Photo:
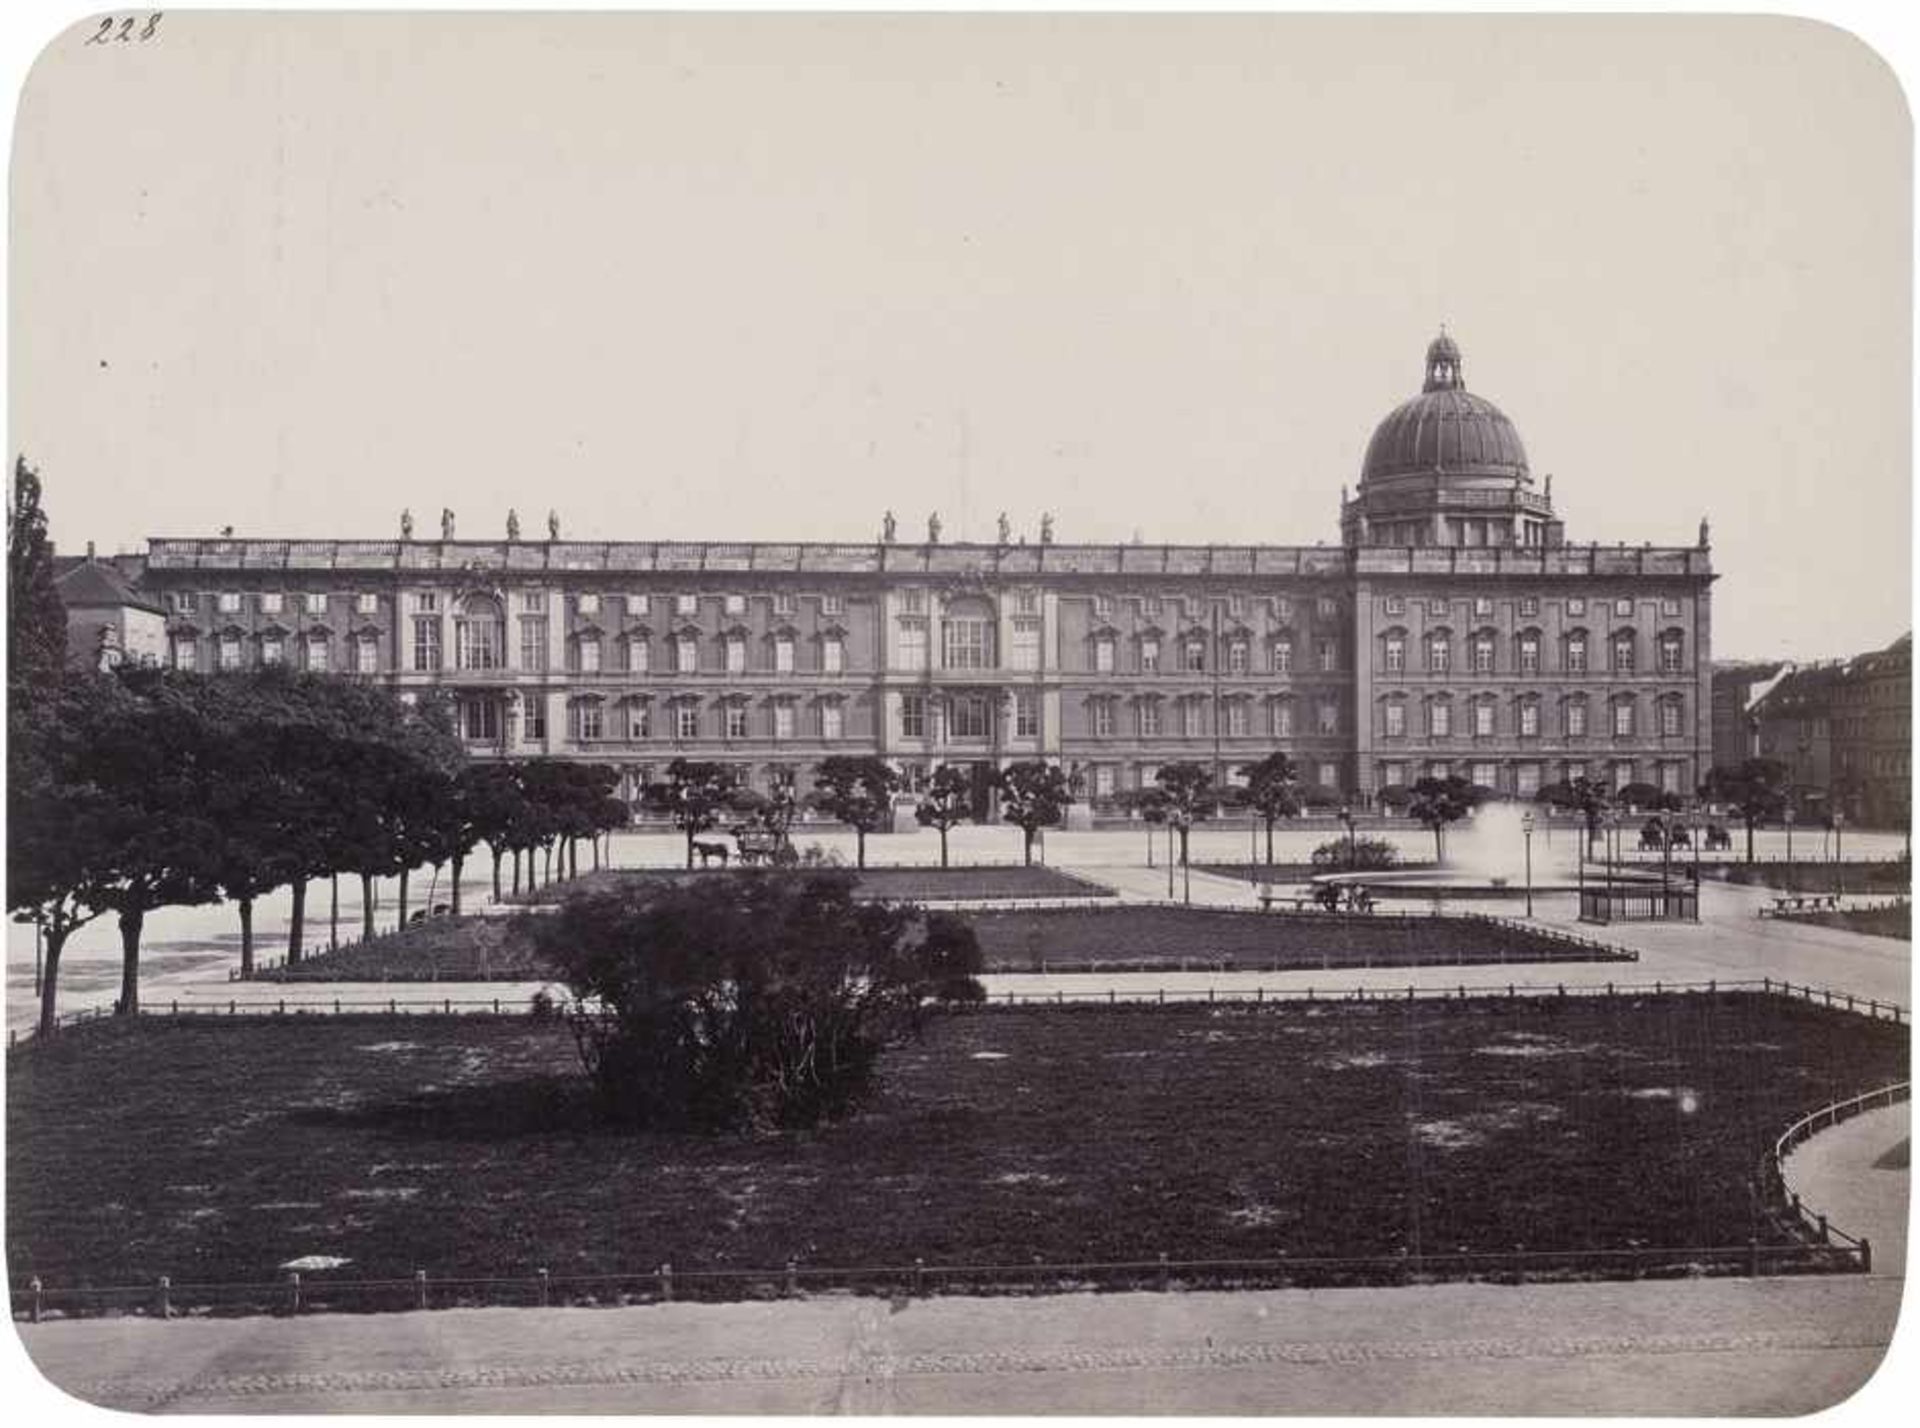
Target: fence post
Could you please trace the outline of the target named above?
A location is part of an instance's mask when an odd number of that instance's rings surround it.
[[[673,1288],[673,1271],[670,1263],[663,1263],[660,1267],[658,1272],[660,1296],[663,1302],[672,1302],[674,1297]]]
[[[301,1304],[301,1278],[298,1271],[291,1271],[289,1275],[290,1303],[290,1311],[296,1315],[300,1310]]]
[[[540,1306],[545,1307],[549,1306],[550,1280],[549,1269],[542,1267],[536,1270]]]
[[[1870,1239],[1862,1237],[1859,1242],[1859,1253],[1861,1272],[1866,1273],[1872,1273],[1872,1253]]]
[[[170,1276],[161,1275],[158,1280],[156,1308],[158,1316],[163,1320],[171,1318],[170,1291]]]
[[[1822,1245],[1831,1244],[1828,1217],[1824,1212],[1818,1215],[1818,1229]]]
[[[912,1292],[915,1297],[923,1296],[925,1291],[924,1284],[924,1259],[916,1256],[914,1263],[912,1281]]]
[[[786,1262],[785,1271],[785,1291],[788,1297],[796,1297],[798,1292],[798,1276],[796,1260],[790,1257]]]
[[[29,1311],[30,1322],[37,1323],[41,1321],[42,1309],[42,1281],[36,1276],[29,1281],[29,1286],[31,1298]]]
[[[417,1307],[421,1309],[427,1309],[428,1303],[427,1272],[422,1269],[416,1269],[414,1276],[417,1293]]]
[[[1163,1251],[1158,1254],[1159,1274],[1159,1288],[1163,1293],[1170,1289],[1170,1269],[1169,1256],[1167,1252]]]
[[[1756,1278],[1760,1276],[1760,1256],[1759,1243],[1757,1237],[1750,1237],[1748,1243],[1748,1276]]]

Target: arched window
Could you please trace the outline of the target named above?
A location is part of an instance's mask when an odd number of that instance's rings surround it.
[[[1589,715],[1588,702],[1585,696],[1578,695],[1567,698],[1564,707],[1564,731],[1568,738],[1585,738],[1589,732]]]
[[[1426,707],[1428,737],[1434,738],[1448,738],[1452,736],[1452,707],[1450,701],[1443,697],[1429,700]]]
[[[1382,667],[1387,673],[1404,673],[1406,661],[1406,632],[1404,628],[1395,627],[1384,632],[1382,639]]]
[[[1564,668],[1567,673],[1584,674],[1589,671],[1589,634],[1585,628],[1575,628],[1568,631],[1564,638]]]
[[[1473,633],[1470,646],[1472,672],[1477,675],[1490,675],[1495,669],[1496,632],[1490,628],[1482,628]]]
[[[1291,634],[1281,634],[1273,640],[1271,648],[1271,660],[1272,672],[1278,674],[1290,674],[1293,669],[1293,640]]]
[[[1669,629],[1662,632],[1659,638],[1659,669],[1662,674],[1678,674],[1684,672],[1684,635],[1679,629]]]
[[[1521,738],[1537,738],[1540,734],[1540,702],[1537,696],[1527,695],[1517,700],[1515,704],[1516,733]]]
[[[1612,732],[1615,738],[1632,737],[1636,732],[1636,701],[1631,695],[1615,697],[1611,704]]]
[[[455,619],[455,667],[461,670],[492,670],[503,667],[503,618],[499,602],[490,595],[473,594],[462,601]]]
[[[1615,674],[1630,674],[1636,671],[1636,643],[1634,632],[1630,630],[1617,630],[1611,638],[1612,669]]]
[[[588,674],[597,673],[602,669],[602,638],[599,630],[582,630],[572,637],[572,667],[576,672]]]
[[[1675,694],[1662,696],[1658,706],[1659,728],[1660,736],[1669,738],[1681,736],[1684,731],[1684,701],[1682,696]]]
[[[1519,632],[1515,639],[1515,666],[1519,673],[1530,676],[1539,674],[1541,666],[1541,632],[1536,628],[1528,628]]]
[[[1497,732],[1497,703],[1492,695],[1484,695],[1476,698],[1472,703],[1472,733],[1475,738],[1492,738]]]

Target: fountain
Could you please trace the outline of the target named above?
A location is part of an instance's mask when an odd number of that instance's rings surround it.
[[[1364,888],[1376,899],[1440,902],[1443,898],[1524,898],[1528,895],[1568,894],[1609,877],[1601,864],[1589,862],[1583,873],[1578,859],[1584,830],[1576,824],[1550,825],[1545,817],[1513,802],[1488,802],[1443,834],[1443,859],[1437,867],[1396,868],[1323,874],[1313,879],[1314,884]],[[1613,884],[1661,886],[1659,875],[1615,868],[1610,876]],[[1525,821],[1531,816],[1534,824],[1530,851]]]

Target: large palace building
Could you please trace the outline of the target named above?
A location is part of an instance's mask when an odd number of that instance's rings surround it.
[[[455,692],[464,739],[478,755],[554,755],[615,763],[636,791],[678,756],[731,762],[754,787],[810,783],[810,765],[831,753],[879,753],[917,782],[942,761],[986,769],[1039,756],[1068,765],[1094,807],[1176,759],[1213,764],[1221,781],[1276,747],[1293,755],[1309,779],[1361,804],[1427,774],[1456,774],[1516,798],[1575,775],[1691,792],[1711,763],[1710,558],[1704,522],[1696,545],[1661,547],[1570,543],[1507,415],[1465,387],[1459,347],[1444,334],[1427,348],[1423,388],[1377,426],[1334,546],[1086,544],[967,543],[883,539],[870,544],[652,542],[534,539],[454,540],[450,513],[438,539],[362,540],[152,539],[141,588],[166,608],[171,663],[204,671],[276,662]]]

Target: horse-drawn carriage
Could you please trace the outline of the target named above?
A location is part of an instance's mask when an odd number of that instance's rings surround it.
[[[1650,819],[1643,825],[1638,846],[1640,851],[1692,849],[1692,838],[1687,826],[1675,824],[1670,828],[1659,819]],[[1704,829],[1701,836],[1701,846],[1707,850],[1726,850],[1732,847],[1731,835],[1723,825],[1712,823]]]

